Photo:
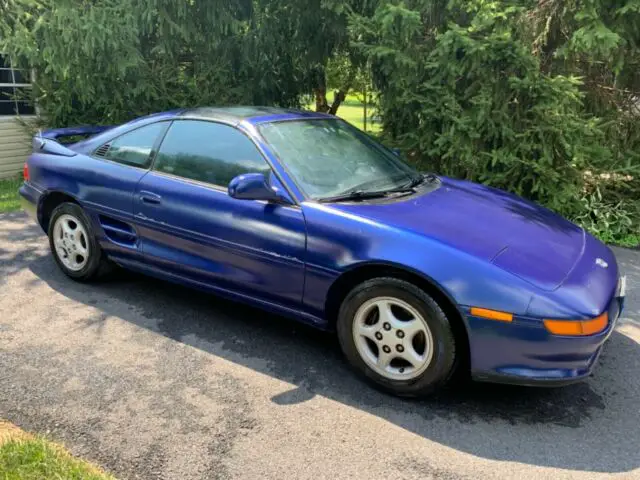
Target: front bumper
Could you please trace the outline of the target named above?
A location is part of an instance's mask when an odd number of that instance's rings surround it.
[[[591,374],[604,345],[611,334],[622,311],[624,300],[624,296],[616,296],[611,301],[608,308],[609,322],[605,330],[595,335],[580,337],[569,337],[552,335],[546,329],[540,319],[518,318],[510,323],[497,322],[468,315],[467,320],[471,350],[471,374],[475,380],[531,386],[561,386],[582,380]]]

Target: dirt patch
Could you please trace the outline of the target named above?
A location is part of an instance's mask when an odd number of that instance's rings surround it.
[[[6,442],[10,440],[18,440],[29,439],[31,436],[14,425],[10,423],[0,420],[0,446]]]

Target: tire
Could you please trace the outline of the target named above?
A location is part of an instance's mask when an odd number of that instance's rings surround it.
[[[91,226],[91,222],[81,207],[74,203],[65,202],[59,205],[52,212],[48,229],[49,245],[55,260],[60,269],[68,276],[76,281],[85,282],[94,280],[111,271],[112,265],[101,250]]]
[[[454,373],[456,362],[456,343],[450,322],[436,301],[426,293],[411,283],[394,278],[377,278],[365,282],[355,287],[347,296],[341,306],[337,321],[337,332],[341,347],[347,359],[357,372],[376,387],[392,394],[405,397],[425,397],[435,392],[445,385]],[[389,352],[381,359],[382,349]],[[411,358],[411,364],[404,358]],[[390,357],[390,364],[385,365]]]

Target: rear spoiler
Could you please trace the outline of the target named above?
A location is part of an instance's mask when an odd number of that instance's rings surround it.
[[[33,152],[42,152],[55,155],[71,157],[78,153],[61,144],[60,139],[78,136],[87,137],[98,134],[111,128],[110,126],[84,126],[82,127],[76,127],[53,129],[38,133],[32,140]]]
[[[36,135],[32,140],[32,144],[33,152],[36,153],[41,152],[49,154],[70,157],[77,155],[78,153],[62,145],[55,140]]]
[[[79,127],[73,127],[54,129],[49,130],[39,133],[41,137],[49,139],[58,140],[67,137],[80,136],[87,137],[98,134],[114,127],[110,126],[81,126]]]

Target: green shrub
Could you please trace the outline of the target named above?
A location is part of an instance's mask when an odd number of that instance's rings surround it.
[[[279,0],[196,0],[187,1],[159,0],[103,0],[96,2],[81,0],[3,0],[0,4],[0,49],[22,67],[35,69],[34,96],[48,125],[57,127],[87,123],[115,124],[152,112],[196,106],[236,104],[299,106],[303,94],[311,92],[313,75],[317,67],[325,64],[335,48],[346,41],[346,19],[343,2],[312,0],[305,2],[283,2]]]
[[[373,81],[384,139],[401,148],[419,167],[496,186],[539,202],[577,221],[609,242],[629,242],[640,230],[640,0],[348,0],[285,1],[281,0],[191,0],[183,3],[170,0],[0,0],[0,50],[10,55],[15,62],[36,72],[33,91],[46,125],[59,127],[75,124],[116,124],[150,112],[208,104],[254,104],[299,106],[310,93],[320,91],[329,65],[329,80],[355,85],[358,76]],[[614,178],[597,184],[600,198],[595,202],[593,178]]]
[[[575,216],[572,220],[581,225],[591,233],[607,243],[620,243],[626,246],[634,246],[640,244],[640,235],[632,233],[631,229],[633,225],[633,216],[635,213],[632,206],[629,201],[621,201],[614,204],[604,201],[600,190],[597,186],[593,192],[585,195],[580,199],[582,208],[577,209],[582,212]]]
[[[532,46],[531,13],[524,2],[451,1],[447,3],[416,0],[404,2],[383,2],[372,18],[352,17],[355,46],[365,53],[372,64],[385,138],[405,150],[410,158],[420,167],[481,182],[513,192],[539,202],[580,223],[607,241],[620,241],[638,231],[639,215],[633,204],[639,201],[629,193],[622,199],[610,194],[614,189],[602,190],[596,203],[584,172],[632,174],[622,183],[632,184],[640,173],[637,155],[632,154],[640,143],[622,144],[629,140],[621,114],[607,110],[604,120],[585,108],[584,80],[571,74],[571,68],[557,74],[546,65],[544,56]],[[587,47],[583,36],[580,49]],[[597,213],[591,209],[600,206]]]

